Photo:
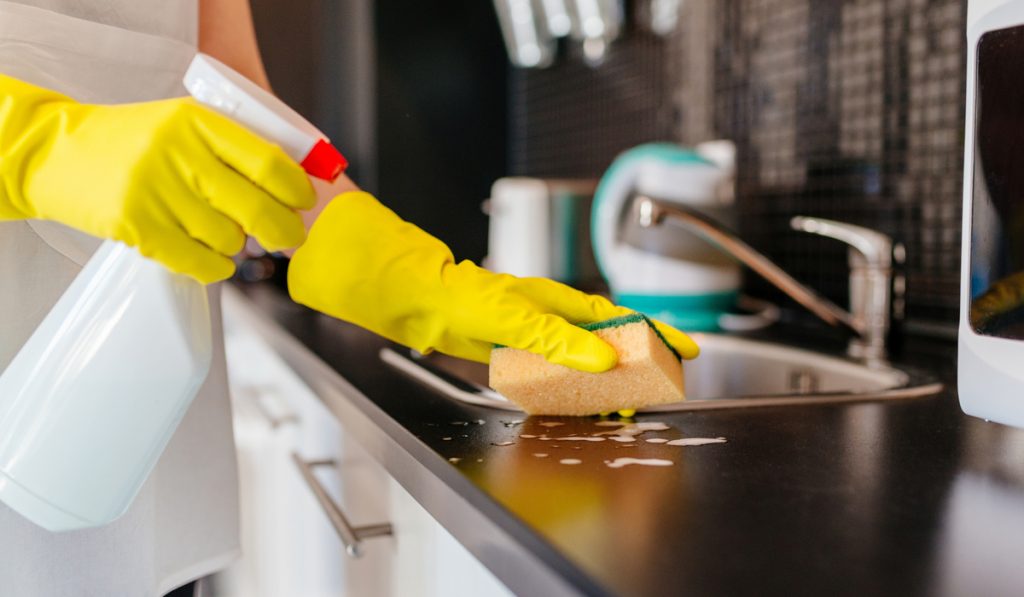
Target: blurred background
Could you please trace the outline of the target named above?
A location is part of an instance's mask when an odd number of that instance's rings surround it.
[[[399,213],[449,243],[457,257],[479,261],[486,255],[488,219],[481,207],[496,180],[509,176],[599,179],[619,153],[638,144],[661,140],[690,145],[713,139],[730,139],[736,144],[736,226],[743,237],[799,279],[843,306],[847,303],[848,272],[842,243],[789,231],[788,219],[798,214],[828,217],[880,230],[906,245],[906,331],[951,338],[955,333],[958,297],[966,1],[950,0],[632,0],[622,3],[621,31],[605,48],[562,37],[541,64],[513,66],[497,15],[523,2],[362,0],[284,2],[252,0],[262,52],[275,92],[325,130],[352,161],[351,176]],[[799,321],[805,318],[793,304],[754,275],[744,274],[744,291],[776,302]]]

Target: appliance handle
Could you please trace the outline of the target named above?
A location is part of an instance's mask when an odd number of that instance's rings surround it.
[[[299,454],[292,452],[292,458],[303,478],[311,490],[333,526],[344,546],[346,552],[350,557],[357,558],[362,556],[361,540],[377,537],[389,536],[393,535],[393,526],[389,523],[385,523],[353,527],[341,509],[332,499],[322,484],[315,476],[314,469],[318,467],[334,467],[337,463],[334,459],[318,460],[304,460]]]

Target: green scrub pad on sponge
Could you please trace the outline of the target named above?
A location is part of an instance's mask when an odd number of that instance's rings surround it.
[[[604,373],[589,373],[550,363],[540,356],[530,352],[506,347],[497,347],[492,351],[489,375],[490,386],[531,415],[565,415],[584,416],[685,400],[681,358],[643,314],[635,313],[605,321],[581,325],[583,329],[591,331],[615,348],[619,356],[618,365]]]

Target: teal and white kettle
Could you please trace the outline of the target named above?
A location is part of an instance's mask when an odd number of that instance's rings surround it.
[[[591,220],[593,245],[597,262],[616,302],[688,331],[713,331],[721,328],[723,317],[736,305],[741,278],[739,265],[729,257],[694,234],[681,229],[645,230],[629,220],[629,208],[633,197],[641,195],[698,209],[714,219],[729,224],[733,218],[735,148],[730,141],[711,141],[691,149],[668,143],[640,145],[619,155],[602,178],[595,194]]]

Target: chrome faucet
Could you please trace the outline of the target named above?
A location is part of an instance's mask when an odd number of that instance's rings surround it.
[[[850,310],[846,311],[818,293],[795,279],[773,262],[716,221],[689,207],[638,195],[632,201],[633,218],[643,227],[659,226],[668,220],[682,224],[750,268],[827,323],[850,331],[855,335],[848,347],[848,354],[870,363],[884,363],[887,357],[886,340],[891,323],[894,297],[902,309],[904,285],[902,277],[894,277],[894,263],[903,263],[904,247],[882,233],[858,226],[819,218],[796,216],[790,221],[792,229],[840,240],[849,246],[848,259],[850,270]]]

